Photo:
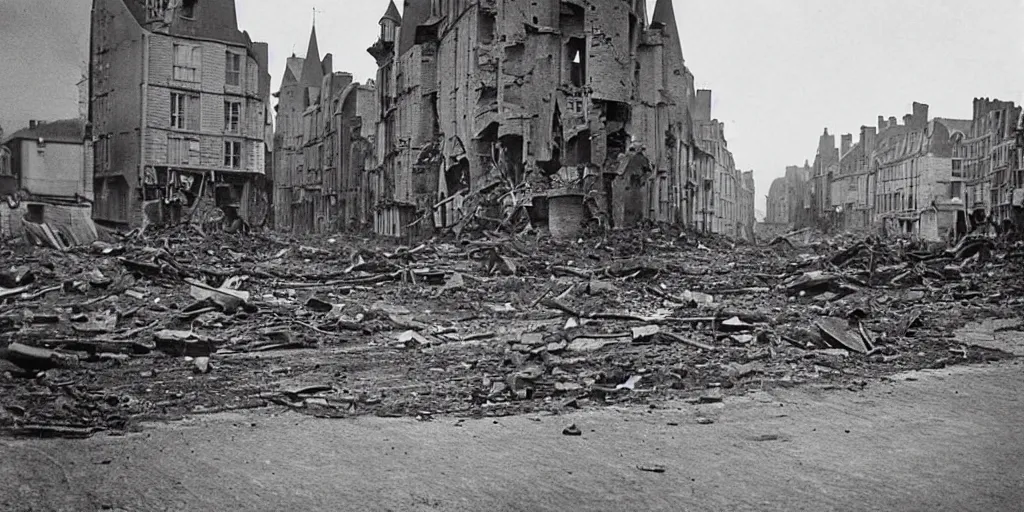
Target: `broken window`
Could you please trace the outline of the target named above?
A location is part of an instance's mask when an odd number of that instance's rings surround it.
[[[226,141],[224,144],[224,167],[235,169],[241,169],[241,142],[237,141]]]
[[[566,160],[565,164],[571,166],[586,164],[591,162],[591,157],[592,147],[591,138],[589,130],[585,130],[568,140],[566,154]]]
[[[201,74],[201,48],[198,46],[174,44],[173,80],[189,82],[196,82],[200,81]]]
[[[241,111],[241,103],[236,101],[224,101],[224,120],[225,124],[224,129],[226,133],[239,133],[240,129]]]
[[[585,25],[585,10],[580,6],[562,1],[561,5],[559,23],[560,30],[563,35],[574,35],[583,33]]]
[[[225,80],[227,85],[236,86],[240,85],[241,69],[241,55],[231,52],[226,52],[226,67]]]
[[[478,34],[479,44],[484,45],[489,45],[493,42],[496,29],[496,17],[495,13],[486,11],[481,11],[478,26]]]
[[[181,9],[181,17],[189,19],[195,19],[195,13],[198,0],[182,0]]]
[[[583,87],[586,82],[586,38],[570,38],[566,45],[567,52],[569,57],[570,68],[569,72],[571,85],[578,87]]]

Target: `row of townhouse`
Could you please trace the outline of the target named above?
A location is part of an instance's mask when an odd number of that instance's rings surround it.
[[[917,102],[901,122],[896,118],[879,116],[877,126],[862,126],[856,143],[851,135],[842,135],[839,148],[826,131],[820,140],[815,166],[804,173],[790,173],[774,182],[768,197],[768,222],[787,223],[794,227],[817,227],[850,230],[872,230],[891,236],[912,236],[931,241],[954,240],[984,223],[1024,225],[1024,121],[1020,108],[1009,102],[979,98],[974,100],[972,119],[930,118],[928,105]]]

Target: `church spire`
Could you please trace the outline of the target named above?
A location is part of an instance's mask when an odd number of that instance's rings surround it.
[[[300,80],[303,85],[309,87],[319,87],[323,78],[323,70],[322,63],[319,52],[315,26],[312,29],[306,54],[303,63],[302,74]]]

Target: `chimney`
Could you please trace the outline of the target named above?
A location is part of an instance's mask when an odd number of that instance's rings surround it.
[[[36,129],[37,125],[37,121],[35,120],[30,120],[29,123],[29,129],[33,129],[32,130]]]
[[[913,121],[915,124],[915,126],[924,126],[928,123],[929,110],[929,106],[926,104],[915,102],[913,104]]]
[[[850,150],[852,146],[852,134],[843,134],[841,137],[841,149],[840,156],[845,156]]]
[[[889,119],[889,127],[895,127],[899,125],[897,118],[895,116],[891,116]]]
[[[903,118],[903,122],[904,126],[910,126],[914,124],[915,119],[913,115],[911,114],[906,114]]]
[[[694,119],[702,121],[709,121],[712,119],[711,114],[712,92],[711,90],[697,90],[696,94],[694,114]]]
[[[864,150],[865,155],[870,155],[874,150],[877,132],[876,134],[876,127],[862,126],[860,136],[860,143]]]
[[[886,128],[887,126],[884,116],[879,115],[878,118],[878,131],[880,132]]]

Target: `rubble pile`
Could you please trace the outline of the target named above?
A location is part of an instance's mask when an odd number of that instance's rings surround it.
[[[327,417],[373,414],[430,418],[438,414],[499,415],[610,403],[643,403],[667,397],[716,402],[726,393],[811,382],[855,390],[873,378],[906,370],[1001,359],[1006,354],[959,344],[951,332],[976,318],[1019,316],[1024,288],[1024,246],[1001,244],[989,238],[967,238],[952,249],[847,237],[788,239],[754,247],[668,228],[650,227],[567,241],[531,234],[511,238],[493,235],[471,240],[435,240],[413,247],[354,237],[287,239],[265,234],[216,234],[204,237],[186,227],[143,237],[137,233],[68,252],[22,246],[3,248],[0,280],[0,426],[18,434],[76,436],[131,429],[141,420],[273,405]]]

